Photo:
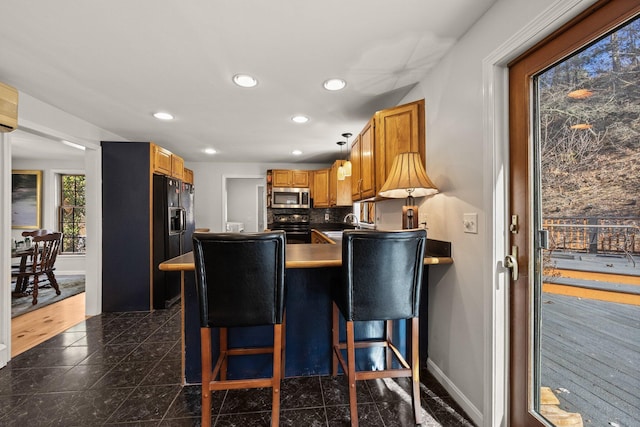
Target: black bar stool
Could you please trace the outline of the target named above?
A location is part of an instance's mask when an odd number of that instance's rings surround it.
[[[271,423],[274,427],[279,425],[280,385],[284,372],[284,308],[285,232],[279,231],[262,233],[193,233],[196,281],[201,320],[202,400],[202,426],[211,426],[211,390],[272,387],[272,414]],[[273,372],[270,378],[227,380],[227,362],[229,356],[251,355],[273,353]],[[257,348],[229,348],[227,342],[227,327],[273,325],[273,346]],[[216,365],[212,368],[211,327],[220,328],[220,350]]]
[[[332,285],[333,313],[332,338],[333,344],[332,376],[337,376],[339,362],[348,378],[351,426],[358,426],[356,391],[356,381],[381,378],[412,377],[412,403],[416,425],[422,420],[419,387],[419,309],[426,236],[425,230],[398,231],[374,231],[356,230],[343,232],[342,251],[342,280]],[[355,350],[370,347],[383,347],[386,351],[386,365],[384,370],[356,371]],[[407,362],[392,341],[393,319],[406,319],[411,326],[409,358],[411,363]],[[354,321],[370,321],[385,320],[385,335],[382,339],[354,341]],[[339,342],[339,311],[346,320],[346,342]],[[346,349],[347,361],[341,352]],[[400,364],[394,369],[394,359]]]

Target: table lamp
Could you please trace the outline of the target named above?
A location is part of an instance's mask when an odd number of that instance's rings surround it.
[[[384,184],[379,192],[380,196],[388,198],[407,198],[406,203],[403,207],[402,218],[402,228],[407,229],[418,228],[418,208],[413,197],[421,197],[438,193],[438,189],[436,187],[428,177],[418,152],[405,152],[395,156],[389,175]]]

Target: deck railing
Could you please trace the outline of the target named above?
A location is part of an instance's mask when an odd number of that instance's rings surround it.
[[[543,219],[543,228],[549,231],[550,248],[554,250],[565,250],[592,253],[618,253],[626,255],[635,254],[640,254],[640,218],[597,218],[557,217]]]

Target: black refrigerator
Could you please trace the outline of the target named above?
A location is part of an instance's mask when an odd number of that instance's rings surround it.
[[[185,185],[191,189],[190,184],[183,184],[180,180],[162,175],[153,175],[153,264],[155,268],[162,262],[185,253],[192,235],[194,224],[188,225],[189,222],[193,223],[193,203],[191,191],[184,191]],[[181,282],[179,272],[167,272],[157,269],[153,275],[153,305],[155,309],[167,308],[180,299]]]

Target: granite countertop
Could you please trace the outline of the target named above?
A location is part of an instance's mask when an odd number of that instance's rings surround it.
[[[286,246],[286,268],[307,268],[338,267],[342,265],[342,250],[341,245],[323,244],[294,244]],[[159,269],[163,271],[192,271],[196,268],[194,264],[193,251],[163,262],[159,265]],[[424,265],[453,264],[453,259],[449,256],[440,256],[426,255],[424,259]]]

